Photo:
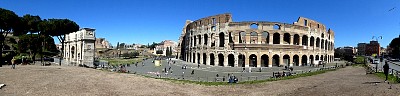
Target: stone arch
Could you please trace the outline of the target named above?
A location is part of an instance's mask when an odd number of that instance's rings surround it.
[[[208,45],[208,35],[206,34],[204,34],[204,45]]]
[[[251,39],[250,43],[252,44],[256,44],[258,41],[258,33],[256,32],[251,32],[250,35],[250,39]]]
[[[280,59],[279,55],[276,54],[272,57],[273,59],[272,58],[273,66],[279,66],[280,64]]]
[[[322,49],[326,48],[324,47],[325,43],[325,40],[323,39],[321,39],[321,49]]]
[[[210,56],[210,65],[215,65],[215,57],[213,53],[211,53]]]
[[[324,55],[321,55],[320,57],[320,61],[324,61]]]
[[[219,47],[224,47],[225,41],[225,34],[222,32],[220,32],[219,35]]]
[[[243,67],[245,67],[245,58],[244,60],[245,56],[244,54],[239,54],[238,57],[239,61],[238,59],[238,66]]]
[[[320,39],[321,38],[317,37],[316,42],[316,47],[320,47]]]
[[[75,46],[72,46],[70,51],[71,55],[71,58],[76,58],[74,57],[75,55]],[[120,55],[120,54],[119,53],[119,55]],[[119,56],[118,55],[118,57],[119,57]]]
[[[300,39],[300,36],[297,34],[295,34],[293,40],[293,45],[300,45],[300,41],[299,43]]]
[[[224,56],[221,52],[219,55],[218,53],[218,66],[224,66]]]
[[[302,38],[302,45],[304,45],[308,46],[308,36],[307,35],[303,35]]]
[[[319,55],[316,55],[315,57],[315,61],[316,59],[317,61],[321,59],[320,58]]]
[[[325,46],[324,44],[325,48],[323,49],[328,50],[329,46],[328,48],[328,42],[329,41],[325,40]]]
[[[324,33],[321,33],[321,38],[324,38]]]
[[[280,26],[281,25],[275,24],[273,27],[274,30],[280,30],[281,29]]]
[[[271,41],[269,39],[270,35],[269,37],[269,32],[265,31],[262,33],[264,43],[267,44]]]
[[[245,40],[246,36],[246,32],[242,31],[240,32],[239,33],[239,40],[238,38],[239,42],[240,43],[245,43],[246,39]]]
[[[196,59],[195,56],[196,58],[196,54],[195,53],[191,53],[193,54],[192,57],[193,55],[192,62],[193,63],[195,63]]]
[[[311,55],[309,57],[310,64],[314,64],[314,57],[315,56]]]
[[[201,61],[200,54],[200,53],[197,53],[197,64],[200,64],[200,59]]]
[[[229,43],[233,43],[233,41],[232,32],[229,32],[228,35]]]
[[[302,63],[301,61],[302,66],[303,66],[307,65],[307,61],[308,59],[306,55],[303,55],[302,58]]]
[[[249,57],[249,66],[252,67],[257,67],[257,56],[255,54],[251,54]]]
[[[250,26],[251,29],[258,29],[258,24],[254,23],[253,22]]]
[[[268,55],[264,54],[261,56],[261,63],[262,65],[260,66],[264,67],[268,67],[269,63],[268,65],[269,61],[269,59]]]
[[[328,61],[328,59],[327,55],[325,55],[324,60],[324,61]]]
[[[284,41],[283,44],[290,44],[291,43],[290,39],[291,41],[291,35],[288,33],[284,33],[283,40]]]
[[[280,34],[278,33],[274,33],[273,36],[273,44],[280,44]]]
[[[293,64],[296,66],[300,66],[299,57],[298,55],[294,55],[293,58]]]
[[[228,66],[234,67],[234,63],[235,59],[234,61],[234,55],[233,54],[229,54],[228,57]]]
[[[315,41],[313,36],[311,36],[310,39],[310,46],[314,46],[314,41]]]
[[[197,36],[199,41],[198,40],[198,44],[202,44],[201,39],[202,41],[201,35],[199,35]]]
[[[207,57],[206,53],[203,53],[203,64],[206,65],[207,59]]]
[[[288,55],[284,55],[283,58],[283,64],[284,62],[285,66],[289,66],[290,62],[291,64],[290,60],[290,56]]]

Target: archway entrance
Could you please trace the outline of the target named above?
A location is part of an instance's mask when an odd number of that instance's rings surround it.
[[[289,66],[290,62],[291,64],[290,60],[290,56],[288,55],[284,55],[283,58],[283,62],[284,60],[283,64],[284,62],[285,66]]]
[[[200,53],[197,53],[197,64],[200,64]]]
[[[245,55],[241,54],[239,55],[238,56],[238,60],[239,58],[238,62],[238,66],[245,67],[245,59],[244,61]]]
[[[312,55],[311,54],[309,58],[310,60],[310,64],[314,64],[314,56]]]
[[[207,56],[206,53],[203,53],[203,63],[205,66],[207,61],[205,60],[207,60]]]
[[[306,55],[303,55],[302,58],[302,64],[301,62],[302,66],[307,66],[307,60],[308,60]]]
[[[210,65],[216,65],[214,64],[215,62],[215,58],[213,53],[211,53],[210,56]]]
[[[299,66],[300,65],[299,62],[299,56],[298,55],[294,55],[293,58],[293,63],[295,66]]]
[[[260,66],[264,67],[268,67],[269,59],[268,55],[265,55],[265,54],[261,56],[261,63],[262,65]]]
[[[274,55],[272,60],[273,66],[279,66],[280,65],[279,62],[279,55]]]
[[[234,67],[234,55],[233,54],[229,54],[228,57],[228,66]]]
[[[253,54],[249,56],[249,62],[250,62],[249,66],[252,67],[257,67],[257,56],[254,54]]]
[[[224,61],[224,57],[223,54],[218,54],[218,66],[225,66],[223,65]]]

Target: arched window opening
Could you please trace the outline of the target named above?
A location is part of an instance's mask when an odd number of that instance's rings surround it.
[[[264,39],[264,43],[267,44],[269,43],[269,33],[266,31],[262,33],[262,35]]]
[[[254,23],[250,25],[250,28],[253,29],[258,29],[258,24]]]
[[[273,26],[274,31],[275,30],[280,30],[280,25],[276,24]]]
[[[274,33],[273,36],[273,44],[280,44],[280,34],[278,33]]]
[[[225,35],[222,31],[219,35],[219,47],[224,47],[225,41],[224,43],[225,39]]]
[[[290,44],[290,38],[291,38],[289,33],[284,33],[284,42],[282,43],[286,44]]]

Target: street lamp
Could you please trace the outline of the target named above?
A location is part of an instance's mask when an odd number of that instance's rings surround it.
[[[374,37],[379,44],[379,41],[377,40],[382,39],[382,36],[376,36],[378,37],[374,36],[371,38],[374,39]],[[379,63],[377,64],[376,65],[376,72],[378,72],[378,64],[381,64]],[[379,57],[382,58],[380,55],[380,53],[377,54],[378,59]],[[379,61],[382,62],[384,60],[382,59]]]

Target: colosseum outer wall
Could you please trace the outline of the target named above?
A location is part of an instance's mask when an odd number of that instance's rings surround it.
[[[276,22],[257,21],[233,22],[230,14],[221,14],[204,18],[192,22],[187,21],[181,35],[179,45],[180,51],[177,57],[191,63],[230,67],[262,67],[285,66],[303,66],[320,63],[320,61],[331,62],[333,61],[334,49],[334,32],[330,29],[326,30],[325,25],[310,19],[302,17],[299,17],[297,21],[291,24]]]

